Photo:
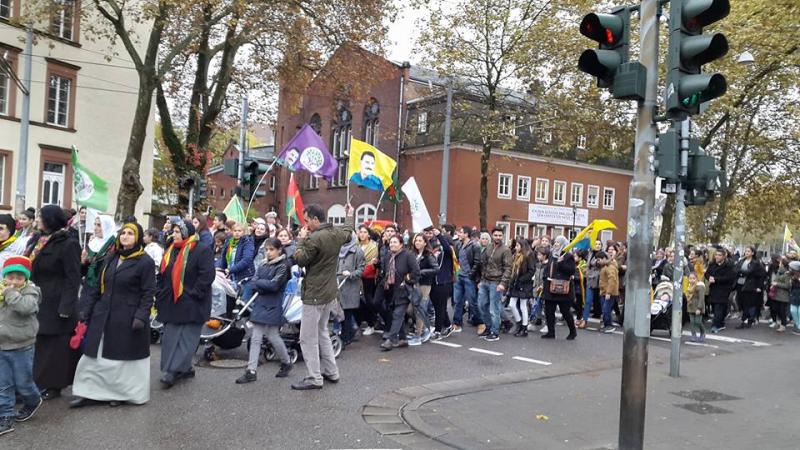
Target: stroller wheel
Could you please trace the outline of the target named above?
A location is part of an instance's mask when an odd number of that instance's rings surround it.
[[[266,345],[265,347],[264,345],[262,352],[263,356],[266,361],[274,361],[278,358],[274,349],[271,345]],[[288,350],[291,358],[291,352],[292,350]]]
[[[344,347],[343,342],[341,338],[338,334],[335,334],[331,336],[331,342],[333,350],[334,358],[338,358],[342,351]]]
[[[288,353],[290,360],[291,364],[296,364],[299,359],[299,352],[295,349],[288,349]]]
[[[157,344],[161,338],[161,334],[160,330],[155,329],[151,329],[150,334],[150,340],[151,344]]]
[[[209,362],[214,361],[218,358],[217,357],[214,346],[210,346],[204,349],[204,359]]]

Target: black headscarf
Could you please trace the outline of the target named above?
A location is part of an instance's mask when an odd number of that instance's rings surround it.
[[[47,205],[41,208],[39,215],[41,223],[45,231],[43,234],[51,234],[63,229],[67,226],[67,218],[62,208],[54,205]]]
[[[115,244],[116,251],[122,258],[127,258],[137,253],[142,253],[144,250],[144,243],[143,239],[144,231],[140,224],[133,222],[128,222],[121,227],[118,233]],[[136,241],[130,249],[124,249],[120,241],[120,232],[125,229],[130,229],[134,231]]]

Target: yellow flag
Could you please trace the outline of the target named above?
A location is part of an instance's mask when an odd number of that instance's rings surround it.
[[[393,159],[386,155],[376,148],[362,141],[355,139],[351,139],[348,169],[348,177],[350,182],[361,185],[372,190],[382,191],[392,185],[392,176],[397,164]]]

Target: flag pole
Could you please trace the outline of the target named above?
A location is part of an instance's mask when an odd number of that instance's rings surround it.
[[[260,187],[267,175],[272,169],[278,160],[277,156],[267,169],[252,192],[247,208],[245,212],[245,217],[247,217],[249,213],[252,204],[256,195],[257,195],[258,189]]]
[[[383,198],[387,190],[383,189],[377,203],[376,208],[376,212],[375,219],[377,219],[378,211],[380,210],[380,206]]]

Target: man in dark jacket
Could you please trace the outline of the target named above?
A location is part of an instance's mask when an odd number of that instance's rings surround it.
[[[473,273],[473,268],[477,269],[480,264],[481,248],[478,240],[480,233],[465,225],[460,231],[459,236],[458,260],[460,265],[460,271],[457,276],[454,288],[454,309],[453,324],[456,332],[460,330],[463,324],[464,306],[468,304],[470,315],[470,323],[474,326],[478,326],[484,323],[481,317],[477,303],[477,287],[472,277]]]
[[[430,227],[430,229],[425,231],[425,237],[432,233],[432,238],[428,238],[432,247],[437,248],[436,257],[438,266],[438,270],[432,286],[430,295],[435,311],[435,330],[434,335],[438,338],[445,338],[452,334],[454,329],[448,316],[447,305],[453,293],[454,271],[453,249],[451,239],[448,234],[443,234],[440,230]]]
[[[709,287],[708,302],[712,304],[713,312],[713,320],[712,333],[717,333],[725,329],[725,319],[727,315],[729,298],[731,292],[736,278],[736,274],[734,264],[728,259],[726,250],[721,247],[717,247],[715,252],[714,259],[709,265],[704,275]]]
[[[508,287],[510,279],[512,259],[511,252],[504,243],[504,230],[495,227],[492,231],[492,246],[483,251],[481,267],[482,271],[481,280],[478,286],[478,302],[481,312],[481,316],[488,322],[486,330],[480,335],[488,341],[498,341],[502,310],[502,297]]]
[[[324,210],[318,205],[312,204],[306,206],[303,214],[307,225],[298,232],[298,244],[294,256],[295,262],[307,271],[302,284],[303,305],[300,335],[301,349],[309,375],[299,382],[292,385],[292,389],[299,390],[322,389],[323,379],[335,383],[339,381],[339,373],[334,356],[328,329],[328,322],[338,293],[337,282],[338,259],[340,248],[350,241],[353,231],[353,208],[348,204],[347,211],[348,225],[341,227],[334,227],[327,222]]]

